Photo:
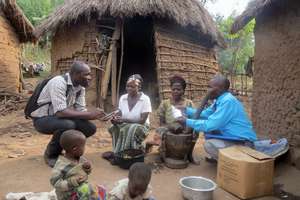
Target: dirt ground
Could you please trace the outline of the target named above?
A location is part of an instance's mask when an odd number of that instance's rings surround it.
[[[0,176],[2,180],[0,184],[0,199],[4,199],[4,196],[9,192],[25,192],[30,191],[37,192],[48,191],[52,190],[49,180],[51,169],[45,165],[42,156],[46,145],[50,138],[50,136],[37,133],[33,128],[31,121],[24,119],[21,111],[0,118]],[[151,181],[155,197],[159,200],[178,200],[182,199],[180,187],[178,182],[181,177],[193,175],[206,177],[215,180],[216,176],[216,164],[207,163],[204,159],[204,154],[201,145],[201,140],[198,141],[197,147],[194,153],[196,158],[200,161],[200,165],[196,165],[190,164],[188,168],[181,170],[172,170],[165,167],[159,162],[159,158],[156,150],[152,151],[146,158],[146,162],[152,163],[155,169]],[[96,122],[98,127],[98,131],[95,136],[88,139],[86,156],[92,163],[93,171],[90,177],[90,182],[101,184],[110,190],[113,186],[114,182],[127,176],[128,172],[110,164],[101,158],[101,153],[111,149],[111,139],[105,128],[108,124],[104,125]],[[300,172],[282,161],[276,164],[275,184],[281,184],[281,188],[290,193],[300,196]],[[219,188],[214,193],[214,200],[232,200],[239,199]],[[259,200],[267,200],[280,199],[276,197],[264,197]],[[292,199],[290,195],[281,194],[282,199]]]

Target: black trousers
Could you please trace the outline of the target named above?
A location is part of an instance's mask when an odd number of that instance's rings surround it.
[[[65,131],[67,130],[74,129],[80,131],[87,137],[89,137],[96,133],[96,126],[92,123],[87,120],[77,119],[65,119],[59,118],[55,116],[45,116],[47,117],[37,118],[33,119],[33,124],[36,130],[44,134],[52,134],[53,136],[47,147],[45,154],[47,157],[54,158],[58,157],[61,153],[62,149],[59,143],[61,134]]]

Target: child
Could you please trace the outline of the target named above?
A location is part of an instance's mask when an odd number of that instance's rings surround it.
[[[118,181],[115,187],[109,192],[108,196],[108,200],[152,200],[154,199],[150,196],[152,192],[151,190],[151,186],[149,184],[151,177],[151,170],[149,166],[143,163],[134,163],[130,168],[128,178],[123,179]]]
[[[50,181],[55,189],[58,200],[99,200],[98,195],[93,191],[95,191],[88,182],[88,175],[91,171],[91,164],[81,156],[83,155],[85,147],[86,139],[83,133],[79,131],[75,130],[68,130],[63,133],[60,139],[60,143],[61,147],[65,150],[65,155],[59,157],[53,169]]]

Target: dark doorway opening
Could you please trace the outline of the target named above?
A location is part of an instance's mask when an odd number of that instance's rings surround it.
[[[129,76],[135,74],[140,74],[143,78],[143,86],[142,91],[151,98],[152,105],[155,106],[159,103],[158,84],[157,79],[156,64],[155,55],[154,38],[153,21],[151,17],[141,17],[137,16],[129,19],[126,19],[124,23],[124,48],[123,67],[121,76],[120,89],[120,95],[126,93],[125,86],[126,86],[126,82]]]

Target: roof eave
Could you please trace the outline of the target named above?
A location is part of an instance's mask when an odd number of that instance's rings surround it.
[[[27,18],[24,14],[20,7],[17,5],[15,0],[4,0],[2,5],[4,9],[3,10],[4,13],[15,29],[17,34],[19,35],[20,41],[22,43],[29,42],[33,42],[37,41],[37,37],[34,34],[34,27]]]

